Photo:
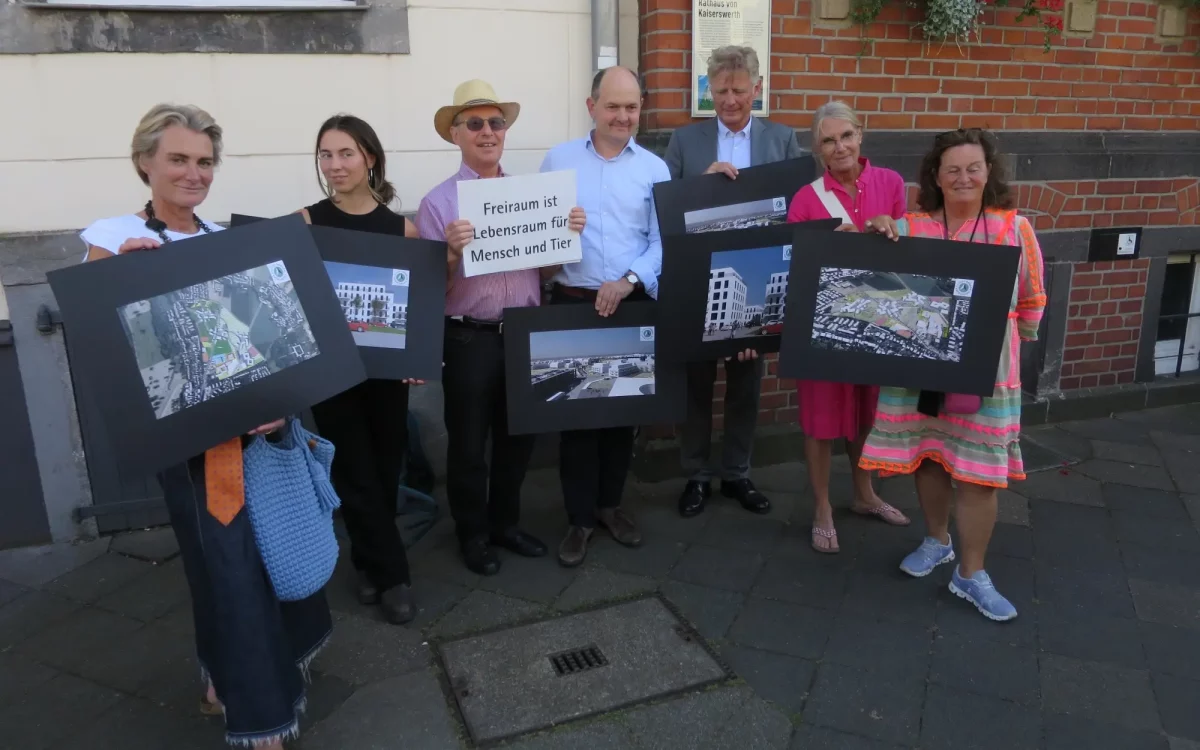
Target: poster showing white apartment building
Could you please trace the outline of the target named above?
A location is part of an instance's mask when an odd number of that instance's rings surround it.
[[[740,274],[732,267],[728,266],[710,270],[708,302],[708,328],[724,329],[744,325],[744,315],[747,287]]]
[[[785,272],[773,273],[767,286],[766,300],[763,314],[764,322],[782,322],[786,314],[786,301],[789,273]]]
[[[785,302],[791,246],[772,246],[711,253],[708,294],[706,300],[703,341],[711,341],[760,336],[779,335],[786,310]]]
[[[406,344],[407,314],[410,273],[405,269],[394,269],[325,261],[326,270],[334,284],[336,295],[356,343],[363,346],[403,349]]]

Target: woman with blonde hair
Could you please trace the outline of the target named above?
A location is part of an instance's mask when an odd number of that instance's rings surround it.
[[[867,229],[895,239],[902,235],[964,242],[963,252],[988,252],[987,244],[1021,247],[1018,274],[1013,286],[1005,338],[992,396],[949,399],[948,394],[892,387],[882,388],[874,425],[864,445],[860,467],[888,474],[913,474],[927,529],[923,543],[900,563],[901,570],[915,577],[927,576],[938,566],[957,559],[948,529],[952,500],[963,555],[948,584],[951,592],[975,605],[984,616],[998,622],[1016,618],[1017,609],[996,590],[984,568],[984,559],[997,516],[997,490],[1007,487],[1009,479],[1025,479],[1019,439],[1021,410],[1020,341],[1035,341],[1045,305],[1042,253],[1030,221],[1017,213],[993,136],[977,128],[952,130],[938,135],[920,167],[919,212],[908,213],[898,222],[885,213],[868,221]]]
[[[224,715],[227,741],[230,745],[281,750],[285,739],[298,735],[298,715],[305,706],[307,666],[331,634],[332,620],[323,589],[302,601],[278,601],[260,557],[244,502],[240,452],[256,434],[277,439],[288,426],[282,418],[161,472],[158,477],[179,547],[191,595],[198,662],[207,692],[200,705],[203,713]],[[98,220],[80,234],[87,247],[87,261],[98,261],[123,253],[153,250],[165,244],[223,230],[220,226],[200,218],[194,211],[206,198],[221,157],[222,131],[210,114],[195,106],[161,104],[151,109],[140,122],[132,139],[131,157],[137,175],[150,190],[150,198],[140,212]]]
[[[797,384],[800,422],[805,436],[805,455],[815,504],[811,544],[820,553],[838,553],[839,547],[829,495],[833,440],[844,438],[851,466],[854,495],[851,510],[859,514],[873,516],[893,525],[906,526],[911,521],[900,511],[882,500],[874,491],[870,473],[857,467],[862,445],[871,426],[879,391],[878,387],[851,383],[799,380]],[[906,204],[904,180],[896,171],[874,166],[861,156],[862,125],[856,112],[841,101],[830,101],[816,110],[813,119],[813,158],[825,169],[814,182],[801,188],[790,205],[788,220],[794,222],[831,218],[842,219],[841,231],[863,231],[867,218],[883,213],[899,218],[903,216]]]

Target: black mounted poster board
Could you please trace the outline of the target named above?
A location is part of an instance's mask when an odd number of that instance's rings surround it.
[[[625,302],[608,318],[599,317],[592,305],[578,304],[505,309],[503,328],[507,385],[508,425],[511,435],[606,427],[677,423],[685,417],[686,380],[683,365],[659,362],[660,327],[655,302]]]
[[[1021,252],[1019,247],[907,237],[894,241],[872,234],[837,232],[823,240],[810,230],[796,229],[793,244],[809,248],[804,252],[793,252],[789,288],[789,317],[783,333],[779,367],[780,377],[868,384],[990,396],[994,389]]]
[[[787,310],[787,296],[792,253],[803,249],[793,247],[794,229],[801,226],[819,231],[812,236],[830,234],[841,223],[837,218],[809,222],[686,235],[663,237],[663,265],[660,277],[659,313],[662,329],[673,332],[660,343],[662,358],[671,361],[696,361],[730,357],[748,348],[762,353],[778,351]]]
[[[70,335],[68,342],[74,387],[87,390],[102,419],[103,431],[122,474],[139,477],[182,461],[263,424],[293,414],[364,381],[365,372],[307,225],[300,216],[294,215],[164,245],[156,251],[132,253],[64,268],[47,274]]]
[[[810,154],[798,158],[740,169],[737,178],[732,180],[720,173],[677,179],[656,183],[652,189],[662,237],[784,224],[791,201],[802,186],[813,181],[818,171]]]
[[[446,281],[446,243],[442,242],[319,226],[309,226],[370,379],[411,379],[432,381],[441,379]],[[234,213],[231,224],[236,228],[263,219]]]

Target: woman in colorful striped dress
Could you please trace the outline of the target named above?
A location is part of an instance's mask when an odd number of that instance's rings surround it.
[[[949,239],[963,242],[1019,246],[1022,250],[994,392],[983,398],[977,411],[957,406],[948,414],[944,395],[891,387],[882,388],[872,429],[864,445],[860,468],[880,471],[882,475],[913,474],[928,533],[921,546],[902,561],[901,570],[918,578],[930,574],[936,566],[956,560],[948,526],[955,483],[957,488],[956,519],[962,558],[951,577],[950,591],[974,604],[988,619],[1005,622],[1018,616],[1015,607],[996,590],[984,568],[984,559],[997,516],[997,490],[1025,477],[1019,443],[1021,400],[1019,355],[1021,340],[1035,340],[1045,304],[1042,255],[1031,224],[1011,208],[1014,199],[1005,180],[993,136],[979,129],[960,129],[939,135],[921,165],[918,203],[923,212],[908,214],[898,222],[884,214],[867,222],[867,229],[895,239],[901,235]],[[964,247],[964,252],[987,252],[977,244]]]

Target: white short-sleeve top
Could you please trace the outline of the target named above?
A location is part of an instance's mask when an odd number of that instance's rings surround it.
[[[125,215],[97,220],[81,232],[80,236],[86,246],[95,246],[116,254],[123,243],[130,238],[146,238],[161,240],[158,233],[146,227],[146,220],[134,214]],[[181,233],[170,230],[163,230],[172,241],[180,241],[204,234],[199,230],[190,234]],[[217,224],[205,221],[205,225],[213,232],[225,229]],[[85,258],[87,252],[85,246]]]

